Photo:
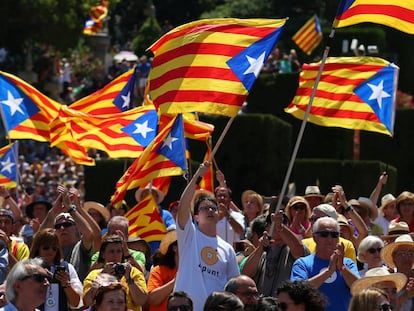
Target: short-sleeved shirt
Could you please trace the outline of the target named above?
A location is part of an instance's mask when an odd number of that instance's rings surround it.
[[[150,273],[148,281],[148,292],[149,292],[162,286],[171,281],[175,277],[177,272],[177,268],[172,269],[166,266],[162,265],[158,265],[153,268]],[[160,304],[156,305],[149,305],[149,311],[163,311],[167,310],[167,298],[165,298]]]

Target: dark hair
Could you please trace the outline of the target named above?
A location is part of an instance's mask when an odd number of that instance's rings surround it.
[[[176,246],[177,246],[177,241],[175,241],[169,245],[167,252],[165,255],[161,255],[158,259],[159,266],[160,265],[166,266],[172,269],[176,268],[175,257],[176,252],[175,254],[173,247]]]
[[[54,229],[47,228],[35,233],[30,250],[30,258],[40,257],[40,248],[43,246],[56,246],[57,249],[54,260],[54,264],[58,264],[63,258],[59,240]]]
[[[178,298],[182,298],[186,299],[190,307],[190,311],[194,310],[193,309],[193,302],[191,298],[186,292],[182,291],[177,291],[170,294],[167,299],[167,308],[168,308],[170,300],[173,298],[177,297]]]
[[[106,293],[113,291],[120,290],[122,291],[124,295],[125,305],[125,311],[127,311],[127,296],[126,291],[124,287],[121,283],[117,282],[113,282],[106,286],[100,286],[97,291],[95,297],[94,302],[91,308],[91,311],[97,311],[99,307],[102,303],[104,297]]]
[[[204,306],[203,311],[232,311],[240,308],[243,309],[244,305],[242,301],[234,294],[230,292],[222,291],[224,292],[214,292],[209,295],[206,300]]]
[[[99,252],[99,256],[97,260],[97,262],[101,263],[105,263],[105,261],[103,257],[102,258],[102,253],[105,251],[106,247],[110,244],[120,244],[123,250],[122,239],[120,236],[116,235],[112,235],[105,238],[102,243]]]
[[[318,290],[311,286],[308,281],[286,281],[281,284],[277,290],[278,295],[283,292],[286,292],[295,304],[299,304],[304,303],[306,311],[324,311],[327,301],[323,295]]]
[[[270,296],[265,296],[263,297],[259,297],[257,304],[256,310],[265,311],[278,311],[278,302],[277,298]]]
[[[218,203],[217,201],[214,197],[207,195],[206,195],[202,194],[204,195],[199,196],[194,203],[194,213],[196,216],[199,212],[199,205],[204,201],[208,201],[214,203],[217,207]]]
[[[229,187],[221,186],[217,186],[214,190],[214,194],[217,195],[217,192],[221,189],[226,189],[230,197],[232,197],[232,191]]]

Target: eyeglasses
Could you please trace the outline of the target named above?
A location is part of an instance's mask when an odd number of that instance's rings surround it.
[[[28,275],[19,280],[23,280],[22,281],[29,279],[33,279],[36,282],[40,284],[44,284],[46,279],[49,282],[51,282],[51,277],[50,277],[47,275],[39,273],[35,273],[35,274]]]
[[[369,254],[374,254],[378,252],[379,253],[381,252],[382,248],[383,247],[380,247],[376,248],[371,248],[367,249],[367,252],[371,253]]]
[[[333,231],[318,231],[314,233],[316,234],[323,238],[327,238],[329,237],[334,238],[338,238],[340,234],[339,232]]]
[[[64,223],[55,224],[54,228],[57,230],[63,228],[61,227],[65,228],[68,228],[74,225],[74,223],[70,222],[62,222]]]
[[[284,302],[280,302],[279,301],[278,306],[281,311],[285,311],[287,310],[289,305],[294,304],[293,302],[288,303]]]
[[[213,212],[217,212],[218,210],[218,206],[214,205],[209,205],[207,206],[201,206],[199,207],[199,211],[207,212],[211,209]]]
[[[57,251],[58,249],[59,248],[55,246],[51,246],[45,245],[47,246],[42,246],[42,247],[41,249],[45,251],[49,251],[47,250],[51,249],[54,251]]]
[[[384,311],[394,310],[393,309],[393,307],[389,304],[385,303],[377,306],[379,310]]]
[[[190,311],[191,309],[192,308],[188,305],[180,305],[176,306],[171,306],[167,307],[167,311]]]
[[[306,209],[306,205],[302,204],[295,204],[297,205],[293,205],[292,208],[294,210],[304,210]]]

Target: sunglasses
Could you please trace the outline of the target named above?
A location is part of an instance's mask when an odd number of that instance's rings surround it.
[[[68,228],[74,225],[72,222],[62,222],[64,223],[55,224],[54,228],[57,230],[63,228],[61,227],[65,228]]]
[[[52,251],[57,251],[58,249],[58,247],[54,246],[50,246],[46,245],[48,246],[44,246],[43,245],[42,250],[47,251],[50,249],[54,250]]]
[[[177,306],[169,306],[167,309],[167,311],[190,311],[191,309],[192,308],[188,305],[181,305]]]
[[[338,238],[340,234],[339,232],[333,231],[318,231],[314,233],[316,234],[323,238],[327,238],[329,237],[334,238]]]
[[[371,253],[369,254],[374,254],[378,252],[379,253],[381,252],[382,248],[383,247],[380,247],[376,248],[371,248],[367,249],[367,252]]]
[[[47,275],[39,273],[35,273],[35,274],[28,275],[22,278],[21,280],[23,281],[28,279],[32,279],[36,282],[40,284],[44,284],[46,279],[49,282],[51,282],[51,277]]]
[[[214,205],[208,205],[210,206],[205,206],[199,207],[199,211],[207,212],[211,209],[213,212],[217,212],[218,210],[218,206]]]
[[[378,305],[378,309],[382,311],[388,311],[393,310],[393,308],[390,304],[384,303],[385,304]]]
[[[306,209],[306,205],[302,204],[295,204],[297,205],[293,205],[292,208],[294,210],[304,210]]]

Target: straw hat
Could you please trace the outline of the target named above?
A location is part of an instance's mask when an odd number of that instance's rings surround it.
[[[316,197],[314,196],[324,198],[324,195],[322,195],[320,190],[318,186],[314,185],[315,186],[307,186],[305,189],[305,197],[309,197],[311,196]]]
[[[381,210],[387,205],[393,202],[396,202],[396,198],[391,194],[389,193],[385,195],[381,198],[381,204],[380,208]]]
[[[404,287],[407,281],[407,277],[402,273],[391,273],[384,267],[380,267],[376,268],[373,268],[367,271],[364,277],[357,280],[352,284],[351,289],[351,293],[353,296],[359,293],[363,288],[371,287],[376,284],[380,282],[390,281],[396,284],[397,292],[401,291]]]
[[[135,193],[135,198],[137,202],[139,202],[144,199],[143,194],[144,190],[149,190],[150,188],[149,186],[145,186],[147,187],[139,188]],[[164,194],[157,188],[153,186],[152,185],[151,190],[157,194],[157,198],[156,203],[159,204],[164,200]],[[155,196],[154,197],[155,199]]]
[[[393,260],[392,256],[395,251],[398,247],[405,246],[410,247],[413,251],[414,249],[414,245],[412,237],[408,234],[404,234],[398,237],[397,237],[395,241],[389,244],[388,244],[382,249],[381,254],[383,261],[387,266],[391,268],[395,268],[394,260]]]
[[[177,241],[177,237],[176,230],[170,230],[172,231],[168,231],[164,236],[161,241],[159,249],[162,254],[165,255],[167,252],[170,245],[176,241]]]
[[[398,222],[397,222],[394,220],[392,220],[389,225],[388,227],[388,231],[386,235],[382,235],[381,237],[383,240],[388,239],[396,238],[404,234],[410,234],[409,227],[407,223],[402,221]]]
[[[93,209],[100,213],[107,223],[108,219],[109,221],[110,215],[109,210],[103,205],[97,202],[93,201],[86,201],[88,202],[84,202],[84,207],[86,211],[90,211],[88,210]]]

